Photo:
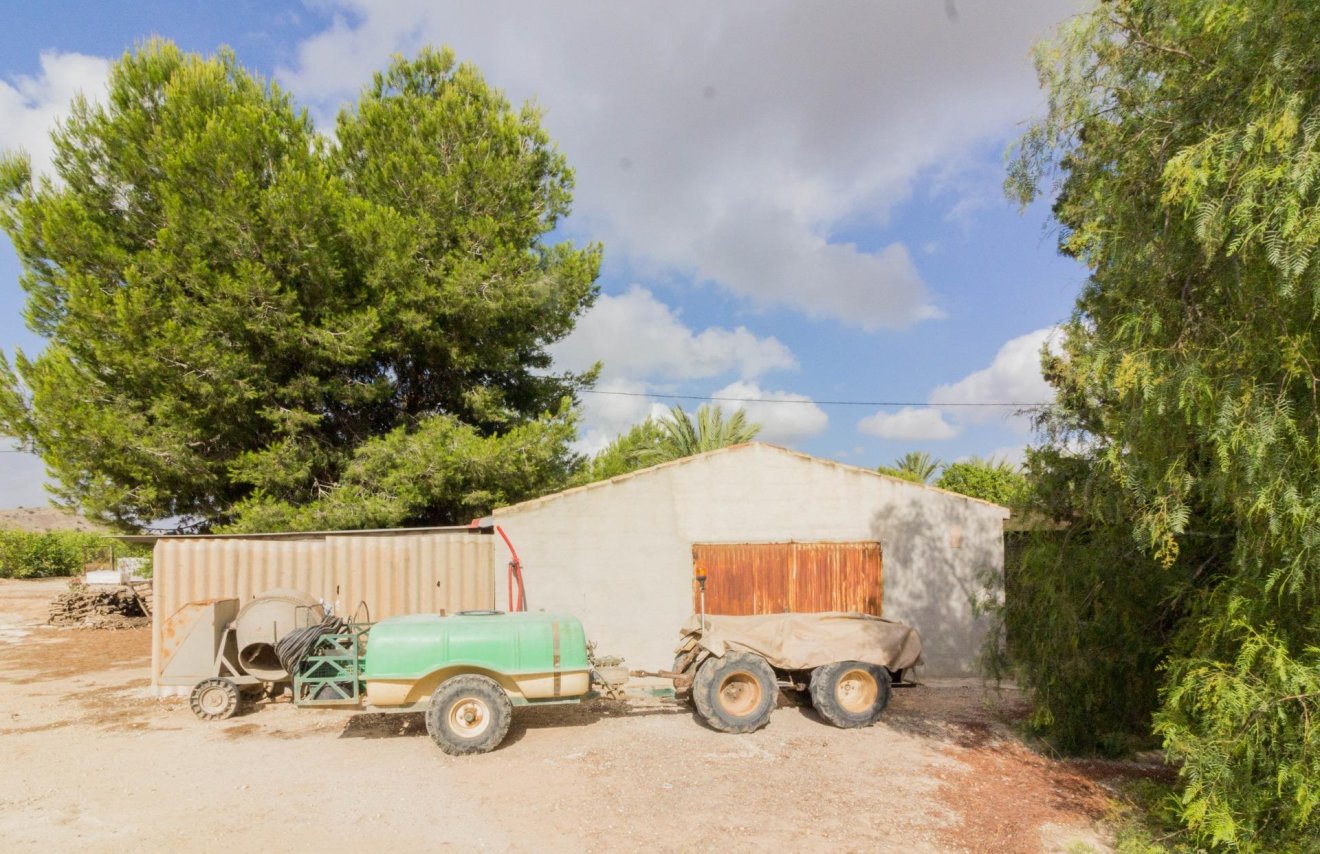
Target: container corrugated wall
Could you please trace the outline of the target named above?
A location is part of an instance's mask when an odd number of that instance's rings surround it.
[[[494,608],[493,536],[473,531],[440,531],[359,535],[337,533],[290,539],[228,537],[160,539],[155,546],[153,564],[153,682],[160,671],[161,624],[189,601],[236,597],[243,604],[265,590],[280,588],[299,590],[334,604],[336,614],[351,617],[363,602],[372,621],[403,614]]]

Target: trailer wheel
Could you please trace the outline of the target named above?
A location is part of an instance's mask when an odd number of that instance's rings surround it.
[[[231,718],[236,714],[240,703],[240,694],[238,686],[227,678],[215,677],[203,680],[196,685],[190,695],[190,706],[193,712],[200,720],[213,721]]]
[[[512,705],[505,691],[491,678],[474,674],[466,674],[453,677],[441,683],[432,696],[431,704],[426,713],[426,721],[428,732],[435,743],[446,753],[452,755],[469,755],[489,752],[499,746],[508,732],[512,715]]]
[[[719,731],[733,733],[751,732],[767,725],[778,695],[778,687],[773,669],[761,656],[745,652],[728,652],[722,657],[709,657],[697,671],[692,690],[692,698],[699,714],[708,725]]]
[[[858,728],[872,725],[888,705],[891,694],[891,681],[889,673],[884,667],[857,661],[841,661],[820,666],[813,670],[810,681],[810,693],[813,705],[818,714],[832,725],[842,728]]]

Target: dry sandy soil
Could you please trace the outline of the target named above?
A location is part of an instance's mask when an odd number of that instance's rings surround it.
[[[454,848],[490,850],[829,851],[981,852],[1107,851],[1108,785],[1132,768],[1056,763],[1026,749],[1005,722],[1022,713],[1015,695],[988,693],[978,686],[899,689],[882,723],[865,730],[838,730],[821,723],[809,709],[785,705],[758,734],[732,736],[712,732],[672,701],[649,699],[517,711],[506,744],[486,756],[453,758],[432,746],[419,715],[388,716],[265,704],[221,724],[197,721],[181,699],[156,700],[148,686],[149,630],[96,631],[42,628],[47,604],[63,583],[0,581],[0,849],[7,852],[161,850],[262,851],[357,850],[433,851]]]

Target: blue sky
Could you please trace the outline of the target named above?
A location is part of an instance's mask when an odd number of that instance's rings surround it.
[[[963,408],[947,404],[1048,399],[1035,356],[1054,325],[1067,318],[1086,271],[1057,255],[1044,204],[1020,213],[1001,193],[1004,150],[1042,106],[1029,57],[1030,47],[1076,7],[1056,0],[1019,0],[1007,5],[935,0],[630,4],[573,2],[464,4],[414,0],[308,0],[300,2],[5,3],[0,42],[0,148],[24,148],[40,169],[48,154],[48,132],[76,90],[95,98],[102,90],[106,63],[149,35],[161,35],[200,53],[228,44],[244,64],[288,88],[324,129],[391,54],[446,43],[517,101],[534,98],[578,175],[575,213],[559,230],[568,239],[604,242],[603,299],[555,354],[565,368],[605,361],[601,390],[630,394],[587,396],[583,448],[592,449],[667,401],[664,393],[799,401],[745,404],[771,441],[870,467],[914,449],[944,458],[1017,453],[1031,439],[1024,420],[1007,408]],[[0,239],[0,348],[36,351],[42,344],[23,325],[17,261],[7,240]],[[1,454],[0,507],[43,502],[41,465],[23,454]],[[841,406],[818,401],[894,401],[914,406]]]

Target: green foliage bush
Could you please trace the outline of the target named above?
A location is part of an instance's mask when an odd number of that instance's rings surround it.
[[[648,419],[635,425],[627,432],[619,435],[606,446],[582,465],[572,478],[572,485],[582,485],[608,479],[646,467],[660,449],[663,436],[661,428],[654,419]]]
[[[928,481],[918,472],[914,471],[881,464],[876,469],[878,473],[916,483],[924,484]]]
[[[523,423],[497,435],[485,436],[455,418],[437,415],[424,420],[415,430],[401,428],[360,445],[339,483],[313,501],[298,505],[261,493],[236,505],[236,521],[224,530],[231,532],[379,528],[467,522],[485,515],[498,506],[536,497],[566,485],[581,459],[568,449],[576,433],[576,416],[566,402],[559,414]]]
[[[1320,804],[1320,660],[1320,642],[1305,643],[1295,650],[1288,635],[1270,623],[1254,624],[1249,603],[1228,600],[1195,633],[1199,642],[1207,631],[1217,636],[1215,654],[1200,650],[1170,660],[1168,683],[1156,728],[1172,755],[1185,758],[1180,802],[1184,820],[1212,845],[1276,851],[1314,851],[1320,849],[1317,808]],[[1227,626],[1220,622],[1221,614],[1231,615]]]
[[[1183,609],[1173,592],[1184,573],[1162,567],[1133,538],[1129,528],[1104,518],[1101,507],[1116,515],[1124,508],[1122,493],[1096,471],[1091,459],[1063,455],[1048,447],[1029,452],[1030,487],[1018,508],[1036,529],[1013,535],[1025,540],[1014,561],[1006,564],[1008,590],[997,613],[1006,631],[1007,654],[1019,680],[1033,692],[1032,725],[1057,748],[1069,752],[1120,754],[1136,746],[1152,746],[1152,716],[1159,703],[1160,669]]]
[[[1041,459],[1039,505],[1068,508],[1069,535],[1062,547],[1042,545],[1027,560],[1025,583],[1037,606],[1008,624],[1008,635],[1039,708],[1071,743],[1087,745],[1081,714],[1141,736],[1148,716],[1180,773],[1178,815],[1191,848],[1258,852],[1320,850],[1320,746],[1316,741],[1320,623],[1320,216],[1320,5],[1310,0],[1108,0],[1083,13],[1040,49],[1038,66],[1049,100],[1048,116],[1024,136],[1011,171],[1010,188],[1025,201],[1044,193],[1052,198],[1064,252],[1086,263],[1092,272],[1064,334],[1062,357],[1045,359],[1060,405],[1044,419],[1054,456]],[[1116,680],[1126,670],[1134,687],[1124,696]]]
[[[1016,506],[1022,501],[1027,487],[1026,477],[1019,468],[1004,461],[971,459],[947,465],[936,482],[938,487],[1008,507]]]
[[[111,541],[99,534],[88,532],[63,531],[45,532],[31,532],[15,530],[0,530],[0,577],[15,578],[63,577],[80,575],[83,570],[84,563],[108,552]]]
[[[571,479],[574,486],[610,478],[646,467],[734,445],[752,441],[760,431],[761,425],[748,421],[743,410],[735,410],[727,419],[721,406],[702,404],[695,413],[688,413],[679,405],[674,405],[664,417],[647,419],[616,438],[581,467]]]

